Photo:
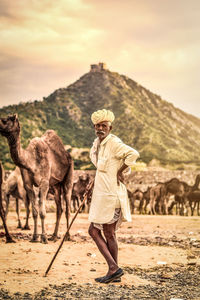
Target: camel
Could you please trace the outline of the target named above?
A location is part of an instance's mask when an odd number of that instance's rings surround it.
[[[198,188],[200,180],[200,175],[199,173],[196,177],[195,182],[193,186],[189,186],[187,183],[176,178],[172,178],[172,179],[164,183],[164,187],[165,189],[163,195],[164,203],[166,211],[167,209],[167,203],[170,195],[174,195],[175,197],[175,203],[178,203],[181,208],[180,213],[181,215],[184,214],[184,205],[186,209],[186,215],[188,215],[188,204],[189,206],[188,197],[189,193],[194,192],[192,191],[198,190]]]
[[[73,183],[72,196],[73,212],[76,212],[83,198],[83,196],[85,192],[86,187],[88,184],[90,180],[90,178],[89,174],[84,175],[80,175],[77,181]],[[84,208],[83,206],[83,211],[88,212],[89,210],[88,203],[85,203]]]
[[[163,183],[159,182],[157,185],[150,188],[150,213],[152,214],[156,214],[156,213],[160,214],[165,213],[163,214],[167,214],[165,207],[164,199],[163,197],[164,187]]]
[[[200,179],[200,175],[199,173],[196,177],[195,182],[193,186],[189,186],[189,185],[185,183],[185,196],[188,201],[189,205],[191,209],[191,214],[193,217],[194,211],[194,210],[197,204],[197,214],[200,215],[199,209],[200,201],[200,191],[199,187]]]
[[[131,191],[127,189],[128,197],[130,201],[131,213],[134,214],[134,210],[136,207],[136,201],[140,202],[137,205],[140,215],[142,213],[143,203],[144,202],[143,199],[143,192],[141,190],[137,189],[133,192],[131,192]]]
[[[9,206],[10,196],[14,197],[16,200],[16,211],[18,218],[18,224],[17,228],[21,228],[25,230],[29,230],[30,228],[28,223],[30,211],[29,206],[30,202],[27,196],[26,191],[24,188],[20,168],[16,167],[14,171],[12,171],[6,180],[4,184],[4,198],[6,202],[6,211],[5,215],[7,218],[8,210]],[[26,222],[24,227],[22,228],[20,217],[19,200],[20,199],[24,202],[26,209]]]
[[[2,197],[2,186],[4,178],[4,175],[2,163],[0,161],[0,216],[2,220],[3,225],[5,230],[6,239],[6,243],[15,243],[15,241],[14,241],[9,233],[6,222],[5,213],[4,208],[3,210]]]
[[[10,150],[11,157],[16,166],[20,168],[25,190],[32,205],[32,213],[34,221],[34,230],[31,242],[39,242],[38,229],[38,210],[36,206],[36,198],[33,186],[39,187],[39,213],[41,221],[42,232],[41,235],[40,242],[44,243],[48,243],[45,228],[45,219],[46,211],[45,204],[48,191],[50,186],[53,190],[57,208],[56,215],[56,222],[54,232],[51,239],[56,241],[57,237],[59,224],[62,212],[61,197],[62,194],[66,205],[65,213],[68,227],[69,223],[71,194],[73,183],[73,162],[69,153],[65,151],[64,145],[61,140],[57,135],[54,130],[47,130],[42,137],[33,138],[28,145],[26,149],[22,148],[20,140],[20,125],[17,115],[12,115],[5,118],[0,118],[0,131],[1,135],[7,138]]]
[[[200,216],[200,190],[195,190],[190,192],[187,195],[187,199],[188,199],[191,210],[191,216],[195,215],[194,214],[194,211],[197,204],[197,215]]]
[[[172,178],[172,179],[166,182],[162,183],[163,182],[158,182],[156,186],[150,188],[150,210],[152,214],[156,214],[156,212],[160,214],[162,214],[162,213],[166,215],[170,213],[171,213],[175,201],[170,201],[170,196],[174,195],[177,199],[182,199],[184,195],[185,187],[184,188],[184,183],[179,181],[177,178]]]
[[[183,204],[187,205],[186,204],[185,197],[185,183],[176,178],[173,178],[163,183],[163,190],[162,197],[161,201],[163,202],[163,209],[165,214],[168,214],[168,204],[170,196],[173,195],[175,196],[175,199],[182,199]],[[170,204],[170,211],[172,209]],[[183,212],[182,210],[181,215]]]
[[[132,215],[134,212],[134,202],[133,193],[128,189],[127,188],[127,192],[129,200],[131,212]]]
[[[143,210],[146,215],[148,213],[146,212],[151,213],[150,206],[150,192],[151,188],[149,186],[145,192],[143,192],[143,206],[144,206],[142,210],[142,212]]]

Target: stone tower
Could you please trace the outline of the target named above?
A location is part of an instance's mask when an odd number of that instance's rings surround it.
[[[106,64],[101,62],[98,63],[100,64],[91,64],[90,72],[99,72],[107,69]]]

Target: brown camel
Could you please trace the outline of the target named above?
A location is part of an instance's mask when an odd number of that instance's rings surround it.
[[[199,173],[196,177],[195,182],[193,186],[189,186],[189,185],[185,183],[185,196],[188,202],[191,209],[191,213],[192,217],[194,213],[194,210],[197,204],[197,214],[200,215],[199,209],[200,199],[200,191],[199,187],[200,179],[200,175]]]
[[[188,211],[189,205],[188,197],[189,193],[194,192],[192,191],[198,190],[198,188],[200,181],[200,175],[199,173],[196,177],[195,182],[193,186],[188,185],[187,183],[176,178],[172,178],[172,179],[164,183],[165,191],[164,189],[163,197],[166,209],[167,209],[167,203],[170,195],[174,195],[175,197],[175,203],[178,203],[180,207],[180,214],[183,215],[184,213],[184,209],[186,209],[186,215],[188,215]]]
[[[4,176],[3,167],[1,161],[0,163],[0,216],[2,220],[3,225],[5,230],[6,238],[6,243],[12,243],[16,242],[14,241],[9,233],[6,222],[5,216],[5,212],[3,208],[2,199],[2,187]]]
[[[159,214],[166,213],[166,211],[164,207],[163,198],[163,193],[164,187],[163,183],[157,183],[157,185],[150,188],[150,213],[155,215],[158,211]]]
[[[149,207],[150,205],[150,192],[151,188],[149,186],[145,192],[143,192],[143,206],[142,213],[144,210],[145,215],[146,214],[151,212]]]
[[[200,216],[200,190],[196,190],[189,192],[187,195],[187,199],[188,199],[191,210],[191,216],[195,215],[194,214],[194,211],[196,207],[197,204],[197,215]]]
[[[185,195],[185,183],[176,178],[173,178],[163,183],[163,187],[164,187],[161,200],[163,204],[163,209],[165,214],[168,214],[168,204],[170,196],[173,195],[175,196],[175,199],[182,199],[183,205],[185,205],[187,206]],[[183,210],[185,209],[182,209],[181,214],[183,214]],[[172,209],[170,204],[170,206],[170,212]],[[187,207],[186,208],[187,210]]]
[[[128,189],[127,188],[127,192],[129,200],[131,212],[132,215],[134,212],[134,202],[133,193]]]
[[[7,217],[10,199],[10,195],[16,199],[16,211],[18,218],[18,227],[16,228],[21,228],[24,230],[29,230],[30,228],[28,223],[30,211],[29,206],[30,202],[27,196],[26,190],[24,189],[23,182],[20,169],[19,167],[16,167],[14,171],[12,171],[6,180],[4,184],[4,198],[6,202],[6,212],[5,214],[7,219]],[[23,201],[26,208],[26,222],[24,227],[22,228],[20,217],[19,200]]]
[[[138,210],[140,214],[142,213],[143,203],[144,203],[143,198],[143,192],[139,189],[137,189],[133,192],[131,192],[131,191],[127,189],[128,196],[130,203],[131,213],[134,214],[134,209],[135,211],[136,206],[138,207]],[[136,205],[136,200],[137,201],[139,202],[138,205]]]
[[[83,199],[83,198],[85,191],[87,185],[89,184],[90,178],[89,174],[84,174],[86,175],[80,175],[77,181],[75,183],[74,181],[72,192],[72,204],[73,212],[76,212]],[[87,212],[89,211],[88,203],[85,203],[84,207],[83,207],[82,211]]]
[[[62,212],[61,197],[61,193],[66,203],[66,210],[67,228],[69,224],[70,204],[73,181],[73,162],[69,153],[67,153],[61,140],[53,130],[47,130],[43,136],[39,138],[37,137],[32,139],[26,149],[22,149],[20,141],[20,124],[16,115],[13,115],[6,118],[0,118],[0,134],[7,138],[10,150],[10,153],[13,161],[20,169],[25,189],[28,197],[32,205],[32,213],[34,221],[34,230],[31,242],[38,242],[38,211],[36,205],[36,199],[33,186],[39,187],[39,212],[42,226],[41,243],[47,243],[47,240],[45,228],[45,218],[46,212],[45,203],[48,191],[50,186],[54,191],[54,195],[57,207],[57,215],[55,229],[52,238],[54,241],[57,237],[59,224]]]

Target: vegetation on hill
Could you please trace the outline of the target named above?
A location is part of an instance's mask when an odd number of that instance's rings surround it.
[[[159,160],[162,165],[185,164],[200,164],[199,160],[200,152],[200,119],[186,113],[181,110],[176,108],[169,102],[162,100],[160,96],[154,94],[131,79],[123,75],[107,70],[100,70],[102,71],[89,72],[74,83],[67,87],[58,89],[42,101],[38,101],[23,103],[16,105],[4,107],[0,110],[0,117],[13,113],[17,113],[21,124],[21,137],[23,146],[26,147],[31,138],[42,135],[49,128],[54,129],[61,138],[65,145],[78,148],[90,148],[95,137],[93,127],[90,116],[93,111],[104,108],[111,109],[114,113],[116,118],[113,124],[113,133],[117,135],[126,143],[132,146],[139,151],[143,162],[148,163],[153,159]],[[7,169],[13,167],[8,148],[6,139],[0,136],[0,147],[1,159]],[[84,167],[91,168],[92,166],[85,158],[88,154],[84,150],[84,160],[80,155],[79,159],[75,158],[75,162],[76,168]]]

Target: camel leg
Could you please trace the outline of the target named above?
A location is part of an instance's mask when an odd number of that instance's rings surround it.
[[[43,180],[41,183],[40,187],[39,198],[39,211],[41,222],[42,231],[41,238],[41,242],[46,244],[47,243],[48,243],[46,235],[45,226],[46,209],[45,205],[46,203],[47,194],[49,189],[49,181],[47,180]]]
[[[10,197],[9,193],[8,196],[5,192],[5,196],[6,208],[5,215],[5,219],[7,219],[7,217],[9,210]]]
[[[135,209],[134,205],[135,199],[131,199],[130,201],[131,207],[131,214],[134,214],[134,207]]]
[[[87,200],[86,200],[83,206],[82,211],[84,214],[86,212],[87,208]],[[81,201],[82,203],[83,200],[83,196],[82,194]]]
[[[154,215],[156,214],[155,205],[156,207],[156,198],[155,194],[153,190],[151,190],[150,193],[150,213]]]
[[[197,205],[197,215],[200,216],[200,211],[199,210],[200,206],[200,202],[198,200]]]
[[[78,205],[78,200],[77,196],[74,196],[73,202],[74,200],[73,208],[74,206],[74,211],[73,212],[75,213],[77,209]]]
[[[34,193],[31,197],[30,194],[31,193],[28,193],[30,197],[32,206],[32,214],[34,221],[34,229],[33,236],[31,242],[37,242],[39,241],[38,232],[38,227],[37,229],[38,223],[38,212],[36,206],[36,201]]]
[[[34,229],[33,236],[31,240],[31,242],[37,242],[39,241],[38,232],[38,227],[37,229],[38,221],[38,211],[36,207],[36,199],[35,194],[33,188],[34,187],[30,184],[25,183],[24,185],[28,196],[31,202],[32,208],[32,214],[34,222]]]
[[[89,203],[87,198],[86,203],[86,207],[85,205],[86,209],[85,207],[85,213],[89,213]]]
[[[134,214],[135,207],[133,202],[132,206],[132,209],[131,214]]]
[[[147,214],[147,208],[148,202],[145,198],[144,212],[144,214]]]
[[[73,174],[74,166],[73,161],[70,161],[69,168],[68,172],[66,174],[65,178],[64,178],[62,187],[63,189],[63,198],[65,202],[66,206],[65,212],[66,218],[67,228],[68,230],[69,224],[70,212],[71,200],[73,185]],[[70,236],[69,231],[67,236],[66,234],[66,240],[70,240]]]
[[[157,208],[157,211],[159,215],[165,214],[164,211],[165,210],[164,206],[165,206],[161,199],[157,199],[157,206],[156,204]]]
[[[168,207],[168,213],[169,215],[173,215],[173,208],[176,203],[175,202],[174,200]]]
[[[154,214],[153,211],[153,204],[151,200],[150,201],[150,213],[151,215]]]
[[[180,213],[178,213],[181,217],[182,213],[182,204],[183,203],[179,202],[178,211]]]
[[[73,212],[74,214],[75,210],[75,197],[73,195],[72,199],[71,208],[71,212]]]
[[[81,201],[82,203],[80,195],[78,195],[77,202],[77,208],[76,210],[77,212],[79,205],[80,207]],[[80,213],[84,212],[83,211],[83,206],[82,209],[81,208]]]
[[[176,206],[176,215],[178,215],[179,209],[178,210],[179,206],[179,204],[176,200],[175,204]]]
[[[77,210],[79,205],[79,200],[78,196],[75,196],[74,210],[74,214]]]
[[[183,216],[184,214],[184,204],[185,203],[181,202],[180,207],[180,215]]]
[[[151,199],[150,202],[150,210],[151,214],[155,215],[156,214],[155,209],[155,199]]]
[[[168,215],[168,206],[169,198],[168,197],[164,197],[163,204],[163,211],[164,215]]]
[[[2,196],[2,186],[4,175],[3,171],[3,167],[0,161],[0,216],[2,220],[5,231],[6,237],[6,243],[15,243],[15,241],[14,241],[9,233],[8,229],[6,224],[5,213],[2,202],[3,201]]]
[[[142,213],[144,202],[144,200],[142,199],[140,200],[139,209],[139,214],[143,214]]]
[[[189,212],[189,202],[185,199],[183,199],[183,216],[184,214],[184,207],[186,211],[185,215],[188,216]]]
[[[69,226],[70,212],[70,200],[67,196],[66,199],[66,208],[65,212],[67,224],[67,229]]]
[[[196,207],[196,202],[194,202],[194,206],[191,202],[191,216],[195,215],[194,214],[194,211]]]
[[[25,200],[24,203],[25,201],[26,215],[26,221],[25,226],[21,229],[26,230],[30,230],[29,224],[28,224],[30,212],[30,201],[28,197],[29,196],[25,196]]]
[[[155,198],[152,202],[151,210],[153,215],[156,215],[155,207],[156,203],[155,202]]]
[[[61,188],[60,186],[58,187],[54,187],[54,197],[56,205],[56,222],[54,232],[50,239],[48,240],[56,241],[58,238],[58,230],[61,217],[63,211],[62,207],[61,198]]]
[[[195,215],[194,214],[194,207],[191,203],[191,216]]]
[[[70,210],[71,196],[72,190],[72,186],[67,188],[65,184],[63,187],[63,194],[66,205],[65,214],[66,216],[67,228],[67,230],[69,226]],[[70,240],[70,234],[68,233],[67,237],[66,235],[66,240]]]
[[[9,233],[6,222],[5,213],[4,208],[3,210],[1,191],[1,187],[0,190],[0,216],[2,220],[3,225],[5,230],[6,239],[6,243],[15,243],[15,241],[14,241]]]
[[[16,198],[16,211],[18,219],[18,224],[17,228],[22,228],[22,226],[20,218],[20,213],[19,204],[19,200],[20,199]]]
[[[5,218],[5,213],[1,205],[0,206],[0,216],[2,220],[5,231],[6,237],[6,243],[15,243],[15,241],[14,241],[9,233],[6,223]]]
[[[87,196],[86,205],[86,213],[89,213],[90,205],[91,201],[90,196]]]

